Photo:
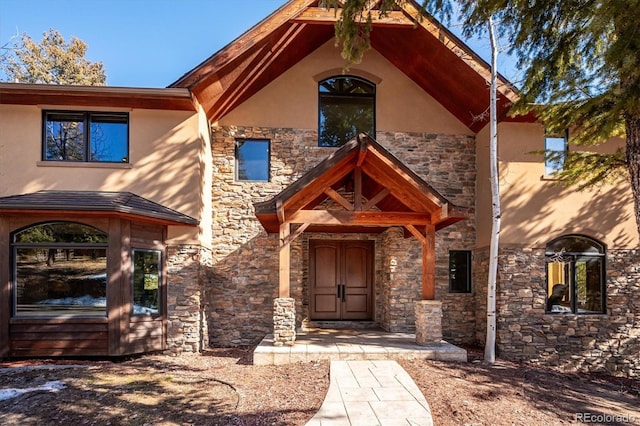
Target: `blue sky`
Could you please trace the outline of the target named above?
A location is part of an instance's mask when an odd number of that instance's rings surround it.
[[[27,33],[37,41],[42,40],[42,33],[51,28],[59,30],[66,41],[75,36],[88,44],[87,59],[94,61],[102,61],[105,67],[108,85],[115,86],[148,87],[165,87],[220,49],[284,4],[286,0],[0,0],[0,44],[4,44],[17,34]],[[487,61],[489,44],[485,41],[471,40],[467,42]],[[512,80],[514,72],[508,68],[509,63],[505,56],[497,68]]]

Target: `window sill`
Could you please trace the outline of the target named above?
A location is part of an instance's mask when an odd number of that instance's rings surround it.
[[[58,161],[37,161],[36,164],[37,167],[53,167],[76,168],[92,168],[115,169],[131,169],[132,165],[129,163],[106,163],[92,162]]]
[[[131,314],[130,318],[130,322],[132,323],[145,322],[161,322],[165,319],[164,318],[161,314]]]

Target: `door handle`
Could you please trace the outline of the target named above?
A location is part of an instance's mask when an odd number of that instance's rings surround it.
[[[339,283],[336,287],[337,289],[337,293],[336,297],[339,299],[341,299],[342,298],[341,293],[341,287],[342,287]]]
[[[346,286],[345,284],[341,284],[340,287],[342,288],[341,293],[341,298],[342,302],[345,302],[346,300]]]

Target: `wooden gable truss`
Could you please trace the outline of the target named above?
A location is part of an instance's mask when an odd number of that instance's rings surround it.
[[[369,136],[361,133],[276,196],[270,200],[254,205],[257,218],[269,233],[279,233],[279,297],[289,297],[290,266],[290,243],[305,231],[324,232],[381,232],[389,227],[400,226],[420,241],[422,248],[422,300],[432,300],[435,295],[435,231],[467,218],[466,210],[451,203]]]
[[[184,75],[169,87],[189,88],[204,108],[211,123],[217,121],[335,36],[334,25],[341,11],[321,7],[318,0],[290,0],[258,24]],[[428,93],[474,133],[488,124],[485,117],[489,106],[487,87],[490,80],[490,66],[432,16],[425,16],[418,19],[420,7],[416,1],[399,1],[395,11],[382,15],[376,11],[377,2],[372,2],[372,17],[374,29],[371,34],[371,46]],[[506,113],[518,96],[512,85],[500,75],[498,106],[499,115],[506,120]]]

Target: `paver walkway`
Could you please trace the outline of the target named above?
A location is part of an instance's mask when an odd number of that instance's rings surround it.
[[[324,401],[318,413],[308,422],[307,426],[347,425],[368,426],[394,426],[399,425],[432,426],[433,422],[429,406],[424,396],[410,376],[395,360],[371,360],[369,361],[330,361],[330,385]]]

